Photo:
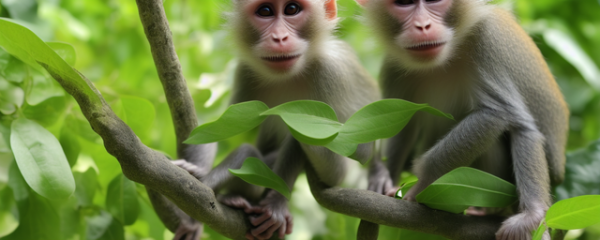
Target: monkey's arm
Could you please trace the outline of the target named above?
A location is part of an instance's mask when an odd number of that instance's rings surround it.
[[[503,133],[508,130],[510,122],[500,115],[507,114],[500,110],[488,108],[480,108],[471,113],[459,123],[442,139],[418,159],[415,163],[414,170],[419,179],[416,185],[407,193],[405,198],[409,200],[414,200],[414,197],[434,181],[446,173],[456,168],[463,166],[469,166],[474,160],[488,149],[495,140]]]
[[[286,234],[290,234],[292,230],[293,221],[287,205],[288,200],[282,195],[276,191],[269,189],[264,199],[260,201],[260,205],[246,212],[258,214],[257,216],[250,216],[250,223],[256,227],[250,231],[252,235],[261,239],[270,238],[275,231],[278,231],[278,238],[283,239]],[[285,181],[291,191],[298,176],[303,169],[306,163],[306,156],[299,142],[289,135],[284,141],[283,146],[280,148],[278,157],[272,170]]]

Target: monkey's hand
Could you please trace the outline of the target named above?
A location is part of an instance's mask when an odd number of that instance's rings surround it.
[[[411,188],[408,191],[402,198],[402,199],[413,202],[416,202],[416,195],[417,195],[421,192],[428,186],[430,185],[430,182],[426,181],[422,181],[420,178],[415,185]]]
[[[501,227],[496,234],[496,240],[532,240],[532,235],[531,233],[537,229],[540,223],[544,219],[545,211],[542,209],[536,209],[534,210],[524,211],[524,212],[514,215],[503,222]],[[547,230],[543,236],[542,240],[551,240],[550,235]]]
[[[368,190],[385,195],[394,196],[398,188],[393,186],[389,171],[381,162],[377,162],[372,165],[369,169],[368,178]]]
[[[179,159],[181,160],[175,160],[170,162],[173,163],[173,164],[185,170],[190,174],[196,178],[199,179],[206,175],[207,171],[203,169],[192,163],[185,161],[187,160]]]
[[[291,234],[292,232],[293,221],[287,205],[287,199],[279,193],[273,190],[269,190],[266,197],[256,206],[246,211],[249,214],[256,214],[256,216],[251,216],[249,217],[251,224],[255,226],[246,236],[249,240],[255,237],[260,240],[265,239],[269,239],[275,231],[278,231],[278,238],[283,239],[286,234]]]
[[[177,229],[173,238],[175,240],[199,240],[203,231],[203,225],[202,223],[192,219],[189,220],[191,221],[183,220],[181,221]]]

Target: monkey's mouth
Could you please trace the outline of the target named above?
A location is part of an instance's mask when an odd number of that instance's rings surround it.
[[[414,51],[424,51],[428,50],[435,49],[445,44],[445,42],[422,42],[424,43],[420,43],[410,46],[406,47],[406,49]]]
[[[295,59],[299,57],[300,55],[298,54],[296,55],[288,55],[274,56],[270,56],[262,57],[263,60],[271,62],[283,62]]]

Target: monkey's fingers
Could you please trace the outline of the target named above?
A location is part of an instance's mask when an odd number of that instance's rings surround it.
[[[393,187],[385,192],[385,194],[386,196],[395,197],[395,196],[397,192],[400,188],[401,187],[395,186],[397,187]]]
[[[257,217],[251,216],[249,218],[252,225],[257,226],[258,226],[264,223],[270,219],[271,219],[272,215],[271,211],[269,210],[266,211],[266,212],[262,214]]]
[[[255,236],[259,238],[260,239],[270,239],[273,234],[277,229],[281,228],[283,224],[278,222],[274,220],[271,220],[266,223],[272,224],[272,225],[264,230],[259,232],[258,230],[260,227],[252,231],[257,230]]]
[[[220,202],[228,206],[235,208],[244,209],[245,211],[252,208],[252,205],[244,198],[240,196],[233,196],[229,195],[231,196],[225,196],[220,199]]]
[[[246,239],[250,240],[254,240],[254,236],[249,232],[247,232],[245,236],[246,238]]]
[[[182,222],[182,223],[179,224],[178,228],[175,232],[174,238],[172,239],[179,240],[196,240],[200,238],[203,229],[203,225],[201,223],[197,222],[191,225],[190,224],[186,224]]]
[[[171,161],[171,163],[185,170],[190,174],[198,179],[199,179],[204,175],[201,169],[197,166],[196,165],[186,161],[187,160],[180,159],[182,160],[177,160]]]
[[[258,227],[251,230],[252,235],[258,238],[263,239],[267,239],[271,237],[273,232],[282,224],[277,225],[277,222],[271,219],[269,219],[259,226]],[[267,234],[271,228],[274,228],[270,232],[270,234]]]
[[[293,217],[291,215],[287,215],[286,217],[286,221],[287,227],[286,234],[291,234],[293,229]]]

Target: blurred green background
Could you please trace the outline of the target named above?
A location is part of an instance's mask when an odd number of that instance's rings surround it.
[[[47,74],[30,68],[0,48],[0,185],[0,239],[171,239],[173,235],[162,225],[150,205],[142,185],[137,185],[129,192],[135,199],[121,206],[139,210],[134,223],[126,226],[110,207],[117,182],[122,181],[119,163],[104,149],[101,139],[93,132],[75,101]],[[145,144],[175,158],[175,137],[168,108],[140,22],[135,1],[131,0],[0,0],[0,17],[10,18],[32,30],[45,41],[58,41],[72,44],[77,54],[75,66],[94,83],[118,115],[127,122]],[[558,82],[571,110],[568,151],[567,181],[555,189],[554,196],[558,200],[585,194],[600,194],[600,35],[600,0],[515,0],[492,2],[513,11],[541,50]],[[228,35],[223,29],[223,12],[231,9],[229,0],[166,0],[164,4],[176,47],[189,88],[193,95],[200,124],[217,118],[227,105],[232,72],[235,62]],[[14,162],[9,139],[11,122],[19,116],[24,116],[42,125],[59,139],[71,166],[77,185],[76,193],[66,201],[54,202],[38,195],[27,186]],[[294,218],[294,232],[286,239],[354,239],[359,220],[325,210],[314,202],[303,174],[297,182],[290,205]],[[370,73],[376,78],[384,51],[360,21],[361,9],[353,0],[338,0],[340,27],[336,35],[351,44]],[[412,232],[382,227],[379,239],[444,239]],[[248,133],[220,143],[218,162],[224,155],[243,142],[253,142],[253,133]],[[355,163],[345,186],[366,188],[366,170]],[[600,224],[583,230],[570,231],[569,239],[600,240]],[[206,227],[202,239],[226,239]]]

